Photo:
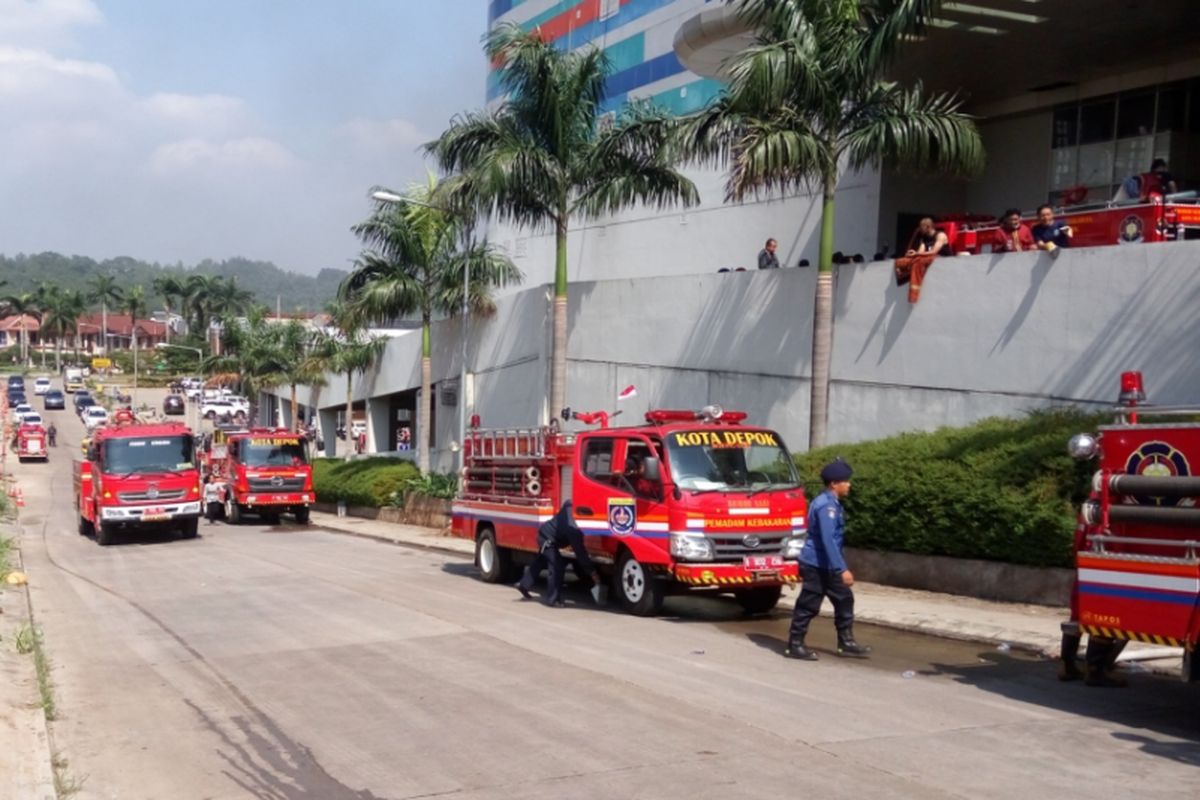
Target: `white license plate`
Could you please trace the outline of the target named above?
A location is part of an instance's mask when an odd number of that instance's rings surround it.
[[[782,557],[778,556],[746,556],[743,560],[745,569],[756,571],[778,570],[784,566],[784,561]]]

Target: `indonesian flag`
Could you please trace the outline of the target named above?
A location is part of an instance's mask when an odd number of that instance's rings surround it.
[[[618,394],[618,401],[628,399],[636,396],[637,392],[634,385],[629,385]]]

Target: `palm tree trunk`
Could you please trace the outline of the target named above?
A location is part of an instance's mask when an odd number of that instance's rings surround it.
[[[430,468],[430,426],[432,395],[431,346],[430,342],[431,330],[431,318],[426,312],[423,316],[422,337],[421,383],[421,392],[418,410],[418,467],[422,474],[428,473]]]
[[[290,431],[295,432],[299,431],[298,422],[299,416],[297,412],[297,385],[294,383],[290,385],[290,408],[291,414]]]
[[[24,314],[22,314],[21,323],[21,344],[19,349],[21,356],[21,368],[25,369],[28,357],[28,336],[27,325]]]
[[[824,447],[827,438],[828,406],[833,336],[833,292],[834,266],[832,262],[834,227],[834,198],[837,182],[836,170],[827,170],[824,183],[818,275],[814,308],[813,326],[812,375],[810,405],[810,424],[809,449]]]
[[[131,401],[132,408],[136,411],[137,407],[138,371],[138,345],[136,331],[136,319],[131,314],[131,339],[133,351],[133,385]]]
[[[353,449],[350,443],[351,431],[351,422],[353,407],[352,385],[353,377],[353,371],[348,371],[347,376],[347,393],[345,411],[345,420],[344,424],[346,435],[347,456],[349,456]],[[336,445],[334,445],[335,451],[329,455],[336,453]],[[333,440],[336,441],[336,435]]]
[[[106,301],[102,299],[102,325],[101,334],[104,351],[103,354],[105,357],[109,357],[109,344],[107,324],[107,310]]]
[[[171,309],[169,305],[164,304],[164,311],[165,315],[164,320],[164,327],[165,343],[170,344],[171,340]]]
[[[549,418],[554,419],[566,405],[565,391],[566,387],[567,336],[568,326],[567,312],[568,288],[567,259],[567,233],[566,212],[562,211],[556,229],[556,258],[555,291],[552,320],[553,327],[551,353],[550,401]]]

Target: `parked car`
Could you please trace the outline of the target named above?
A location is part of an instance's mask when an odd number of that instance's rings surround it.
[[[235,404],[227,400],[206,400],[201,407],[201,416],[207,419],[212,420],[223,418],[226,414],[231,418],[240,422],[245,420],[249,410],[243,406]]]
[[[63,392],[55,389],[50,389],[43,397],[44,410],[50,410],[54,409],[61,410],[65,408],[65,396]]]
[[[84,425],[89,432],[100,426],[106,424],[108,420],[108,412],[102,407],[97,405],[93,405],[85,409],[82,415]]]
[[[186,402],[182,394],[169,394],[165,396],[163,403],[163,411],[164,415],[182,415],[186,413]]]
[[[27,403],[23,402],[14,407],[13,416],[17,423],[23,422],[25,416],[29,414],[35,413],[31,406]]]
[[[20,404],[26,402],[26,397],[23,391],[10,389],[7,395],[9,409],[14,408]]]
[[[46,377],[40,377],[35,380],[34,389],[34,395],[44,395],[51,389],[51,380]]]

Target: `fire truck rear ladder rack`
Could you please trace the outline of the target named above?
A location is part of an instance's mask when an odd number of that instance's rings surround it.
[[[1184,555],[1180,558],[1158,557],[1149,557],[1157,560],[1166,558],[1172,561],[1182,560],[1192,562],[1197,562],[1197,550],[1200,550],[1200,540],[1175,540],[1169,539],[1117,536],[1109,534],[1094,534],[1087,537],[1087,541],[1092,544],[1096,554],[1111,555],[1115,557],[1128,558],[1137,555],[1126,553],[1106,553],[1104,545],[1110,543],[1179,548],[1184,550]]]
[[[525,461],[545,458],[547,450],[546,444],[547,432],[545,428],[530,428],[526,429],[502,429],[480,430],[471,432],[472,458],[499,461]]]

